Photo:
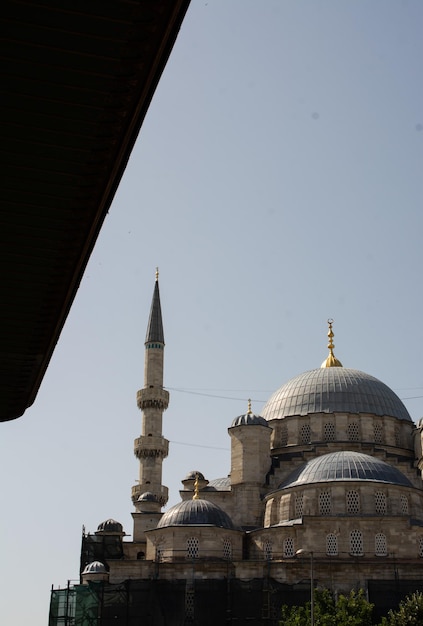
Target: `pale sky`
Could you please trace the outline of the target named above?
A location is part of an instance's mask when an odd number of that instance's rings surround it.
[[[114,517],[132,534],[130,490],[139,474],[132,444],[141,431],[141,415],[135,403],[136,391],[143,386],[144,340],[156,269],[158,265],[165,336],[165,385],[170,391],[170,405],[164,417],[163,435],[171,441],[169,457],[163,463],[163,482],[170,489],[169,507],[179,501],[180,482],[190,470],[200,470],[209,480],[229,474],[230,464],[228,428],[235,416],[246,412],[249,396],[257,414],[270,394],[295,375],[318,366],[327,355],[327,317],[334,318],[335,353],[345,366],[360,369],[381,379],[402,398],[415,422],[423,416],[422,322],[423,144],[423,2],[411,0],[193,0],[143,126],[125,174],[99,238],[35,404],[20,419],[0,425],[2,517],[1,534],[0,622],[8,626],[47,625],[50,589],[77,579],[82,525],[92,533],[105,518]]]

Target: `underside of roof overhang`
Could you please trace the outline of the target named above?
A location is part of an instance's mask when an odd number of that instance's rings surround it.
[[[1,171],[2,175],[0,217],[0,257],[2,305],[0,309],[0,422],[18,417],[33,403],[70,308],[97,237],[113,198],[156,87],[172,49],[190,0],[34,0],[4,0],[1,9],[3,46]]]

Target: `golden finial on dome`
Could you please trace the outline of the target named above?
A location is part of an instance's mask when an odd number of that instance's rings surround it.
[[[160,268],[156,267],[155,276],[156,283],[158,281],[159,275],[159,269]]]
[[[327,321],[329,329],[327,335],[329,339],[328,344],[329,354],[327,358],[322,362],[321,368],[334,367],[343,367],[341,362],[336,358],[333,351],[335,346],[333,342],[334,333],[333,332],[332,327],[334,320],[329,318]]]
[[[192,499],[195,500],[196,500],[200,499],[199,494],[199,476],[198,471],[195,476],[194,487],[194,494]]]
[[[247,414],[251,415],[252,413],[251,403],[251,399],[248,399],[248,409]]]

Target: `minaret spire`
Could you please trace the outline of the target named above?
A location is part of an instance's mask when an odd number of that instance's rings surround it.
[[[156,277],[146,335],[145,343],[144,388],[137,392],[137,404],[142,412],[142,434],[134,441],[134,452],[140,463],[139,468],[139,481],[132,489],[132,499],[138,511],[138,498],[143,494],[149,493],[150,509],[152,498],[156,503],[156,508],[158,512],[165,505],[168,499],[168,488],[162,485],[162,461],[168,454],[169,441],[162,436],[162,422],[163,412],[167,409],[169,401],[169,394],[163,387],[164,361],[164,338],[157,267]]]

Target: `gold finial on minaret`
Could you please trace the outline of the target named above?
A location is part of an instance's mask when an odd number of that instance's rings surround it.
[[[192,499],[195,500],[196,500],[200,499],[199,494],[199,475],[197,472],[196,475],[194,485],[194,494]]]
[[[159,269],[160,268],[156,267],[155,276],[156,283],[158,281],[159,275]]]
[[[335,346],[333,342],[334,333],[333,332],[332,327],[334,320],[329,318],[327,321],[329,329],[327,335],[329,339],[328,344],[329,354],[327,358],[322,362],[321,368],[334,367],[343,367],[341,362],[336,358],[333,351]]]
[[[251,403],[251,399],[248,399],[248,409],[247,414],[251,415],[252,413]]]

